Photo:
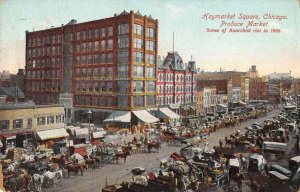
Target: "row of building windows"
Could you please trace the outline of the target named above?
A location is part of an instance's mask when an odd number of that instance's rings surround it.
[[[81,96],[77,95],[76,97],[75,95],[75,103],[78,105],[97,106],[106,107],[111,107],[113,103],[113,97],[93,97]],[[121,107],[129,107],[129,97],[127,96],[118,96],[117,98],[117,102],[116,106]],[[144,96],[134,96],[133,99],[133,103],[134,107],[144,107],[145,103],[144,100]],[[154,106],[155,104],[155,96],[146,96],[146,104],[149,106]]]
[[[27,57],[30,58],[40,57],[49,56],[58,56],[62,54],[62,51],[61,46],[54,46],[50,47],[45,47],[37,48],[27,49]]]
[[[47,116],[38,117],[37,120],[37,125],[46,125],[46,121],[48,125],[50,124],[61,123],[65,120],[63,120],[64,116],[62,115],[57,115],[55,116]],[[24,121],[24,119],[23,118],[13,119],[13,129],[21,129],[25,128],[29,129],[32,128],[32,118],[27,118],[27,122],[25,126]],[[1,120],[0,123],[0,131],[7,131],[9,128],[10,130],[10,120]]]
[[[60,83],[59,81],[31,81],[26,83],[26,88],[27,90],[38,91],[59,91],[61,90]]]
[[[160,73],[159,76],[158,80],[162,82],[189,82],[196,81],[196,77],[192,78],[190,75],[186,75],[186,76],[182,74],[180,76],[179,74],[175,75],[175,79],[174,80],[174,75],[172,74],[164,74]]]
[[[100,51],[108,50],[112,50],[113,48],[113,40],[111,39],[106,40],[91,42],[77,43],[76,46],[76,51],[77,53],[84,52],[88,52],[97,51],[102,50]]]
[[[103,76],[109,77],[113,77],[113,68],[111,67],[99,67],[97,68],[81,68],[76,69],[75,74],[76,77],[105,77]],[[128,65],[121,65],[116,69],[118,69],[117,74],[118,72],[118,77],[127,77],[129,76],[128,69]],[[134,73],[134,77],[140,77],[144,78],[145,76],[144,69],[146,68],[143,66],[134,66],[134,70],[133,68]],[[155,68],[153,67],[148,67],[145,69],[147,69],[146,73],[148,78],[155,78]]]
[[[101,38],[113,36],[113,26],[110,26],[106,28],[101,28],[85,30],[76,32],[76,41],[83,40],[97,38],[101,37]],[[61,35],[57,34],[59,35],[45,35],[44,37],[30,38],[28,41],[28,47],[44,46],[47,45],[52,44],[61,43]],[[129,24],[125,23],[126,24],[122,24],[118,25],[118,34],[122,35],[123,34],[128,34],[129,32]],[[144,26],[138,24],[134,24],[134,33],[138,35],[143,35],[144,33]],[[146,36],[150,38],[155,38],[155,29],[151,28],[147,28],[146,32]],[[70,35],[70,41],[73,41],[73,37],[74,36]]]
[[[114,61],[113,53],[106,53],[108,54],[102,53],[104,54],[96,54],[90,55],[76,56],[75,59],[75,64],[79,65],[82,64],[95,64],[102,63],[104,64],[113,63]],[[120,51],[117,56],[117,61],[121,63],[127,62],[129,61],[128,54],[129,54],[128,51]],[[144,53],[140,52],[134,52],[134,62],[139,63],[144,63]],[[156,60],[156,58],[154,54],[146,54],[146,60],[147,64],[155,64]]]
[[[104,64],[112,64],[113,62],[113,53],[104,54],[104,53],[102,54],[86,55],[80,56],[76,56],[75,59],[75,63],[76,65],[85,64],[96,64],[100,63]]]
[[[33,79],[37,78],[38,79],[42,79],[47,78],[45,79],[54,78],[61,78],[60,70],[56,70],[52,69],[53,70],[32,70],[34,71],[27,70],[26,75],[27,79]]]
[[[86,31],[86,30],[76,32],[76,38],[77,42],[79,40],[91,39],[94,35],[94,38],[98,38],[100,35],[100,37],[104,37],[109,36],[107,37],[113,36],[113,26],[110,26],[106,28],[94,29],[95,30],[91,29]]]
[[[159,86],[158,88],[158,92],[161,93],[173,93],[174,91],[173,87],[174,88],[172,85],[168,86],[169,85],[162,85],[164,86]],[[193,91],[191,89],[191,86],[176,86],[175,89],[175,93],[189,92]]]
[[[84,82],[80,81],[82,82],[76,82],[76,91],[80,91],[87,92],[85,91],[94,92],[112,92],[113,90],[113,82],[98,81],[90,82]],[[144,83],[146,83],[146,92],[155,92],[155,81],[145,81],[147,82],[141,81],[134,81],[133,90],[135,93],[144,92]],[[125,93],[129,93],[129,81],[118,81],[117,86],[117,92]]]
[[[50,44],[62,43],[61,42],[61,35],[46,35],[48,36],[34,38],[30,38],[28,41],[28,47],[44,46]]]
[[[159,106],[160,105],[177,104],[185,103],[189,103],[197,101],[196,100],[196,96],[193,97],[192,95],[184,95],[186,96],[180,95],[182,96],[177,96],[173,97],[175,96],[158,97]],[[175,97],[175,104],[173,101]]]
[[[31,60],[27,60],[27,65],[25,66],[30,67],[34,67],[32,68],[39,67],[37,68],[42,67],[57,67],[61,66],[62,60],[60,57],[56,57],[58,58],[44,59],[40,59],[34,60],[36,59]]]

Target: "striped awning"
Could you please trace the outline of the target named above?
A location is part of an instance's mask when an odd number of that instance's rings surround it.
[[[59,129],[54,129],[42,131],[38,131],[37,134],[39,140],[44,140],[60,138],[64,138],[69,137],[69,135],[66,130],[67,129],[61,128],[57,128]]]

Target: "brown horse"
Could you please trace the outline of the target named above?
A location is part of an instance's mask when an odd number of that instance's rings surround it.
[[[60,156],[55,156],[51,158],[51,160],[53,163],[57,163],[59,166],[60,167],[64,167],[72,162],[70,161],[69,157],[65,156],[61,155],[63,156],[58,157]]]
[[[149,151],[153,148],[156,149],[157,152],[159,152],[159,150],[161,147],[161,146],[160,142],[156,142],[152,143],[148,143],[147,148],[149,153],[151,152]]]
[[[170,158],[174,159],[176,161],[181,161],[186,162],[187,161],[186,157],[182,156],[179,154],[175,152],[174,153],[170,155]]]
[[[258,146],[250,146],[248,149],[250,153],[255,153],[262,154],[263,150],[263,149]]]
[[[94,172],[96,168],[96,159],[86,159],[86,164],[89,169],[91,167],[93,170]]]
[[[124,163],[126,163],[127,156],[130,155],[129,151],[124,152],[117,153],[116,152],[115,157],[117,164],[119,159],[120,158],[124,159]]]
[[[123,153],[127,152],[131,153],[132,149],[132,146],[121,146],[121,149]]]
[[[83,176],[83,172],[84,170],[83,165],[79,164],[70,164],[67,166],[68,176],[69,178],[70,176],[70,172],[74,172],[75,174],[75,179],[79,170],[81,172],[81,176]]]

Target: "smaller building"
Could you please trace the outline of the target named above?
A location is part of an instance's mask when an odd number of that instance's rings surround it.
[[[210,113],[211,111],[211,89],[207,87],[206,86],[203,90],[204,100],[204,112],[206,113]]]
[[[64,109],[63,105],[36,105],[32,102],[25,102],[23,103],[8,103],[0,104],[0,139],[3,144],[5,149],[8,146],[12,146],[23,147],[23,145],[29,142],[34,144],[36,140],[41,141],[42,144],[46,141],[52,140],[52,143],[55,139],[66,138],[68,135],[64,128]]]
[[[197,89],[197,114],[205,113],[204,112],[204,93],[203,88],[199,88],[201,89]]]

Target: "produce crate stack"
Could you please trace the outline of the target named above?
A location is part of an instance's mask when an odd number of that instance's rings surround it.
[[[7,154],[6,158],[11,159],[13,161],[18,161],[23,157],[21,156],[27,152],[23,149],[19,148],[12,148],[14,149],[10,149]]]

